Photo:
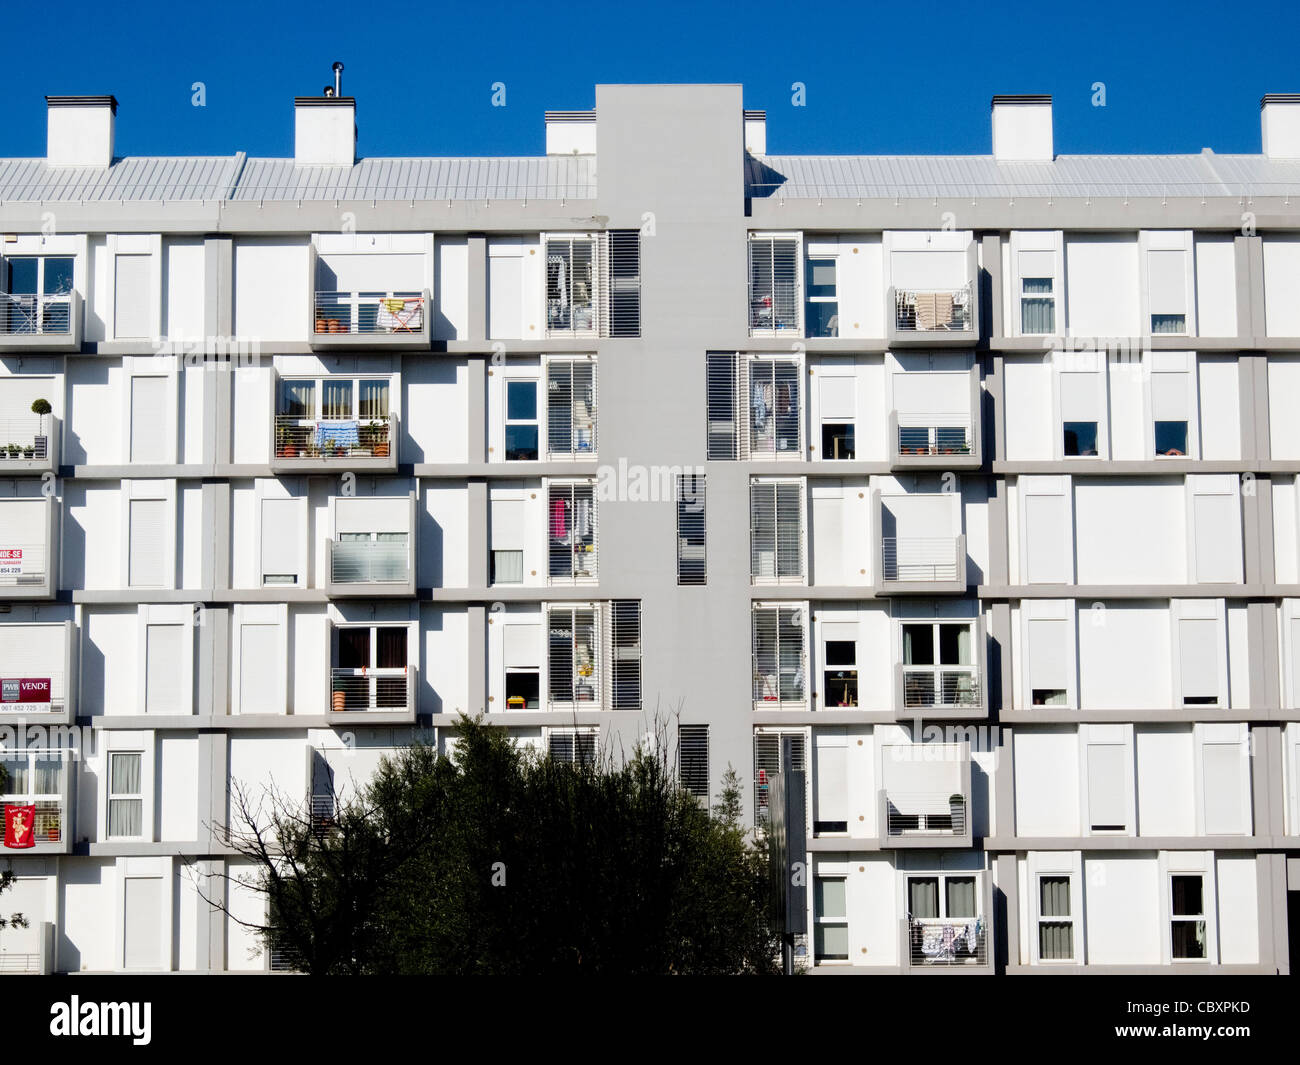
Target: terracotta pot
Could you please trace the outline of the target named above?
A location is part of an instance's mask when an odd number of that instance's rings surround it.
[[[344,330],[342,323],[337,320],[330,320],[328,332],[333,333],[342,333]]]
[[[297,452],[295,447],[292,445],[287,445],[283,448],[282,455],[285,457],[296,457]]]
[[[385,442],[374,444],[374,455],[377,457],[387,457],[389,454],[389,444]]]
[[[329,331],[329,325],[328,320],[322,317],[315,320],[315,333],[324,333]]]
[[[336,712],[343,712],[346,707],[346,697],[344,692],[340,691],[336,691],[332,693],[332,709]]]

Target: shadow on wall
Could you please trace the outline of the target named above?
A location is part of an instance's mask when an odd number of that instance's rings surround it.
[[[109,378],[109,367],[94,360],[84,359],[78,361],[77,374],[70,381],[67,389],[66,408],[63,424],[63,449],[60,460],[63,465],[83,465],[88,463],[87,453],[79,435],[71,427],[79,422],[77,410],[79,397],[94,410],[92,418],[104,418],[103,399]]]
[[[429,494],[431,490],[427,484],[422,487],[421,496],[417,502],[417,533],[416,585],[421,588],[439,588],[444,586],[444,530],[429,510]]]

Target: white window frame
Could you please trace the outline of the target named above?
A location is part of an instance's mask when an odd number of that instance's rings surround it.
[[[403,629],[406,634],[406,664],[402,669],[407,682],[407,691],[411,690],[409,681],[413,670],[419,662],[418,623],[398,619],[355,622],[332,617],[329,653],[329,670],[332,679],[334,669],[345,668],[338,665],[338,634],[344,630],[366,629],[370,632],[368,663],[365,667],[367,678],[374,683],[370,686],[367,708],[355,712],[414,712],[415,706],[409,705],[404,708],[377,706],[378,680],[396,677],[391,673],[380,674],[374,671],[381,669],[375,663],[378,656],[378,629]],[[413,702],[418,703],[419,694],[417,690],[409,696]]]
[[[546,423],[543,429],[539,425],[539,459],[544,456],[546,461],[588,461],[595,458],[598,450],[599,420],[599,386],[597,360],[592,356],[574,356],[546,357],[543,361],[542,374],[544,402],[539,403],[539,421]],[[570,396],[570,412],[576,403],[574,379],[581,367],[589,370],[591,379],[591,399],[588,412],[590,421],[588,447],[579,447],[580,428],[570,419],[570,448],[566,451],[553,451],[550,430],[551,386],[553,382],[552,371],[562,371],[568,368]],[[544,438],[545,448],[541,447]]]
[[[1087,459],[1105,460],[1110,458],[1110,428],[1109,417],[1110,395],[1107,355],[1104,351],[1072,351],[1068,352],[1053,352],[1050,357],[1052,368],[1052,389],[1053,455],[1056,460],[1069,462]],[[1097,383],[1097,454],[1093,456],[1067,456],[1064,451],[1064,423],[1060,376],[1064,373],[1081,374],[1095,374]]]
[[[258,604],[238,603],[233,606],[231,625],[231,687],[230,691],[231,715],[245,713],[242,703],[242,628],[245,624],[275,626],[278,649],[276,659],[281,665],[277,676],[270,680],[275,686],[274,704],[283,707],[286,714],[293,710],[288,704],[288,675],[294,664],[288,653],[289,608],[287,603],[262,603]]]
[[[1161,884],[1160,915],[1163,930],[1161,946],[1163,964],[1177,965],[1218,964],[1218,910],[1216,864],[1214,851],[1166,851],[1158,854],[1159,879]],[[1205,958],[1177,959],[1173,957],[1173,921],[1179,918],[1194,918],[1198,916],[1204,920],[1206,948]],[[1173,898],[1172,877],[1185,875],[1201,877],[1203,915],[1177,915],[1173,913]]]
[[[1171,601],[1172,691],[1174,709],[1188,709],[1194,713],[1200,708],[1207,707],[1226,709],[1231,705],[1229,683],[1227,622],[1225,601],[1220,599],[1176,599]],[[1216,701],[1212,703],[1185,704],[1182,686],[1182,621],[1213,621],[1216,625],[1216,638],[1218,693]]]
[[[1130,724],[1093,724],[1083,723],[1078,726],[1078,735],[1080,766],[1079,775],[1080,801],[1080,827],[1082,836],[1114,837],[1137,836],[1134,726]],[[1117,746],[1121,748],[1125,779],[1125,825],[1121,830],[1092,829],[1089,796],[1089,750],[1090,746]]]
[[[147,842],[155,840],[154,810],[155,776],[154,767],[155,734],[148,732],[122,732],[115,733],[106,739],[103,752],[103,804],[99,819],[99,838],[108,841],[133,841]],[[141,803],[141,835],[129,837],[109,835],[109,803],[113,798],[139,799]],[[115,795],[112,790],[112,757],[123,754],[140,756],[141,793]]]
[[[1204,775],[1204,754],[1207,746],[1233,746],[1239,752],[1241,773],[1237,802],[1244,830],[1233,835],[1250,836],[1254,831],[1253,805],[1251,791],[1252,768],[1250,755],[1251,743],[1249,726],[1243,722],[1198,722],[1193,725],[1194,755],[1194,788],[1196,799],[1196,833],[1201,836],[1208,835],[1205,822],[1207,799]]]
[[[1028,336],[1033,337],[1066,336],[1065,322],[1063,233],[1058,230],[1014,230],[1007,244],[1006,275],[1012,282],[1007,288],[1007,312],[1010,327],[1007,331],[1008,336],[1019,337]],[[1052,283],[1051,297],[1040,294],[1026,294],[1022,288],[1027,276],[1037,278],[1042,274],[1023,275],[1019,259],[1022,252],[1051,254],[1053,258],[1053,270],[1049,279]],[[1026,333],[1023,329],[1022,301],[1026,298],[1039,299],[1050,298],[1053,303],[1053,330],[1049,333]]]
[[[843,283],[840,259],[840,242],[836,239],[828,240],[810,236],[804,245],[801,263],[802,281],[801,290],[803,295],[802,326],[806,334],[808,327],[807,305],[812,303],[835,305],[835,313],[830,320],[836,324],[828,336],[837,337],[841,335],[839,324],[842,317],[842,291]],[[812,261],[828,261],[832,264],[835,276],[835,296],[809,296]]]
[[[1079,966],[1086,964],[1087,950],[1087,916],[1081,852],[1045,852],[1030,852],[1017,865],[1018,882],[1028,901],[1021,919],[1021,926],[1025,941],[1021,951],[1021,959],[1032,964],[1050,967]],[[1066,918],[1044,917],[1041,912],[1041,881],[1043,877],[1067,878],[1069,882],[1070,910],[1069,922],[1072,927],[1072,959],[1043,959],[1038,927],[1043,923],[1062,923]]]
[[[907,672],[928,672],[933,679],[933,689],[936,699],[942,699],[942,673],[968,673],[971,678],[973,701],[968,704],[962,701],[954,704],[939,702],[926,705],[933,707],[980,705],[982,701],[980,688],[984,681],[985,666],[984,659],[985,650],[981,618],[900,616],[894,619],[895,661],[902,665],[904,676],[902,689],[904,705],[897,708],[898,713],[913,713],[926,707],[906,707]],[[965,627],[970,630],[972,664],[967,665],[959,664],[921,663],[909,664],[905,662],[905,644],[904,626],[932,626],[934,658],[940,658],[940,628],[944,626]]]
[[[847,872],[839,873],[830,873],[818,868],[815,872],[811,905],[815,927],[812,944],[814,966],[844,966],[852,963],[851,944],[848,940],[849,936],[849,879]],[[844,885],[844,916],[829,917],[817,913],[817,886],[819,882],[834,881]],[[842,958],[837,957],[827,958],[816,954],[816,928],[843,928],[846,941],[846,955]]]
[[[1147,351],[1143,357],[1143,390],[1144,444],[1147,461],[1163,458],[1200,459],[1198,385],[1196,352]],[[1157,455],[1155,448],[1153,389],[1153,378],[1157,375],[1182,376],[1187,405],[1187,427],[1186,456]]]
[[[1077,651],[1077,608],[1074,600],[1049,600],[1023,599],[1018,607],[1020,648],[1013,648],[1013,655],[1018,651],[1021,664],[1018,708],[1042,713],[1045,718],[1059,710],[1078,708],[1078,693],[1079,685]],[[1065,704],[1036,706],[1033,701],[1033,671],[1031,657],[1031,626],[1036,621],[1059,622],[1065,625],[1067,674],[1066,699]]]
[[[545,669],[543,679],[546,686],[539,695],[543,708],[549,711],[565,710],[572,711],[601,709],[607,663],[602,660],[604,644],[604,620],[599,604],[592,602],[566,602],[544,602],[542,609]],[[570,700],[558,699],[553,696],[552,630],[555,624],[552,614],[570,610],[569,644],[572,673],[569,679],[574,697]],[[578,616],[579,611],[590,613],[592,629],[592,651],[591,672],[583,674],[579,665],[576,646]],[[585,685],[591,689],[590,700],[577,698],[579,688]]]
[[[803,275],[805,259],[803,233],[799,231],[750,231],[747,236],[745,260],[748,334],[752,337],[779,337],[802,338],[804,334],[804,282]],[[772,302],[772,324],[768,326],[754,326],[755,312],[755,297],[753,283],[753,257],[755,244],[760,241],[793,240],[795,245],[793,257],[794,287],[793,301],[795,320],[789,328],[777,328],[775,294]],[[775,293],[776,281],[774,265],[773,270],[773,289]]]
[[[122,589],[174,590],[176,586],[177,518],[177,482],[172,479],[152,480],[125,480],[121,482],[121,533],[119,562]],[[132,585],[130,569],[131,541],[131,502],[139,500],[164,502],[164,527],[161,537],[164,555],[162,562],[163,582],[157,586]]]
[[[602,234],[595,232],[544,232],[540,237],[542,256],[542,275],[540,319],[545,325],[545,335],[549,338],[580,337],[596,337],[602,334],[601,313],[604,289],[602,273]],[[550,246],[552,242],[569,246],[569,272],[565,279],[566,297],[569,306],[570,326],[552,326],[549,292],[550,282],[549,271]],[[591,320],[588,326],[580,328],[573,324],[572,311],[574,304],[576,278],[572,277],[573,247],[580,244],[590,244],[591,266],[591,283],[587,298],[590,308]]]
[[[807,585],[807,554],[806,545],[808,522],[808,503],[806,478],[753,477],[749,482],[749,512],[750,576],[752,585]],[[764,505],[761,520],[769,521],[772,534],[772,573],[764,574],[755,573],[758,550],[756,538],[761,530],[755,528],[755,491],[765,494],[770,486],[772,507]],[[789,496],[792,488],[797,497],[796,509],[798,525],[794,532],[797,573],[782,575],[780,571],[783,558],[788,559],[789,555],[783,555],[783,536],[787,543],[792,531],[781,520],[781,494]]]
[[[1197,336],[1194,243],[1192,230],[1141,230],[1139,234],[1139,259],[1141,332],[1143,337],[1160,336],[1180,336],[1193,337]],[[1153,333],[1150,281],[1149,252],[1182,252],[1183,258],[1185,322],[1183,331],[1169,333]]]
[[[806,709],[809,701],[808,658],[808,639],[809,611],[807,602],[789,601],[755,602],[751,608],[751,697],[754,710],[775,710]],[[774,650],[777,665],[776,682],[776,699],[754,699],[752,688],[756,686],[760,676],[758,669],[758,634],[755,626],[759,613],[774,612],[777,622],[775,631],[776,643]],[[794,676],[801,678],[802,688],[801,698],[785,699],[781,697],[780,643],[781,613],[791,611],[793,615],[789,623],[798,629],[800,641],[800,662]],[[764,682],[764,692],[770,690]],[[765,678],[772,675],[762,674]]]

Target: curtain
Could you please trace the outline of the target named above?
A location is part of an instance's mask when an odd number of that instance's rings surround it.
[[[359,383],[359,419],[363,421],[385,421],[389,416],[389,380],[364,380]]]
[[[306,381],[285,380],[281,382],[280,403],[280,414],[287,416],[306,419],[315,417],[315,381]]]
[[[141,792],[141,755],[137,753],[110,755],[110,794],[108,814],[108,836],[113,837],[136,837],[142,835],[142,800],[138,798],[120,798],[115,796],[132,795],[138,796]]]
[[[1050,334],[1055,332],[1054,314],[1055,302],[1051,295],[1053,291],[1053,278],[1023,278],[1021,306],[1022,320],[1022,332],[1026,334]]]
[[[1066,922],[1040,920],[1039,930],[1040,944],[1040,958],[1044,960],[1067,960],[1073,958],[1072,941],[1072,923]],[[1071,916],[1069,877],[1063,876],[1045,876],[1040,878],[1040,918],[1067,918]]]
[[[493,562],[494,570],[493,579],[494,583],[522,583],[523,575],[523,560],[524,556],[522,550],[494,550],[493,555]]]
[[[913,918],[938,918],[938,879],[931,877],[915,877],[908,880],[908,900],[909,910]]]
[[[337,381],[325,380],[322,385],[322,419],[350,419],[352,415],[352,397],[353,385],[351,381]]]
[[[62,763],[58,758],[38,757],[35,763],[35,781],[33,794],[40,795],[56,795],[60,793]]]
[[[973,918],[977,917],[975,879],[971,877],[948,877],[946,883],[947,918]]]

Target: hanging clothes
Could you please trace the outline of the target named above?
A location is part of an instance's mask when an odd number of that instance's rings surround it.
[[[567,529],[566,516],[566,501],[562,499],[557,499],[552,502],[551,525],[551,534],[553,538],[561,540],[565,538]]]
[[[591,501],[586,499],[579,499],[576,503],[573,521],[575,540],[586,540],[592,533],[591,509]]]

